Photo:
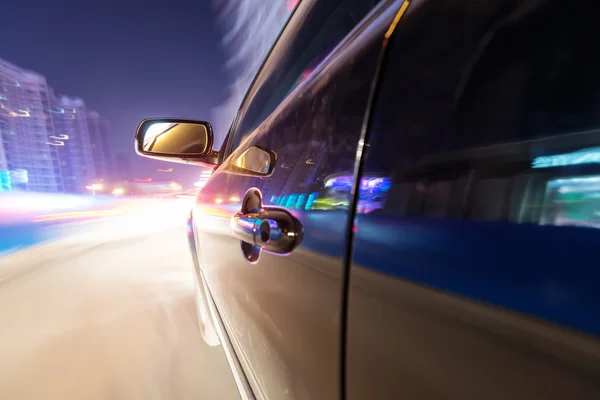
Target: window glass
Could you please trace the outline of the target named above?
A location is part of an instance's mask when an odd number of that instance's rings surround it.
[[[380,0],[360,0],[322,1],[304,1],[299,6],[260,72],[248,95],[245,105],[242,110],[243,114],[234,136],[233,148],[237,147],[249,133],[261,123],[297,85],[309,76],[312,71],[331,51],[367,14]]]

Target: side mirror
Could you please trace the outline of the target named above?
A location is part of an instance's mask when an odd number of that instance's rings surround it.
[[[249,176],[270,176],[276,166],[277,156],[275,152],[255,145],[249,148],[236,159],[231,167],[231,172],[232,172],[238,175]]]
[[[218,153],[213,150],[213,132],[211,126],[208,122],[166,118],[144,119],[137,128],[136,137],[136,152],[141,156],[175,162],[201,165],[206,166],[214,166],[218,164]]]

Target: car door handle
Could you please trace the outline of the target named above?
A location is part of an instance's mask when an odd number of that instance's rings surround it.
[[[278,207],[262,207],[259,209],[255,209],[249,212],[240,212],[234,215],[231,219],[231,228],[234,236],[246,243],[256,246],[265,251],[280,255],[284,255],[288,254],[298,246],[302,241],[303,237],[303,227],[299,220],[286,210]]]

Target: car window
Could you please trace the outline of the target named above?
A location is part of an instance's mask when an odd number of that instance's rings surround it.
[[[233,148],[237,147],[249,133],[271,114],[282,100],[301,82],[309,76],[312,71],[331,51],[363,18],[381,0],[344,0],[342,1],[328,1],[302,2],[282,34],[250,90],[241,111],[242,115],[233,138]]]

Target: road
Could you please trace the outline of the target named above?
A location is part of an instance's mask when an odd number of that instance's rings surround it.
[[[193,297],[193,272],[185,235],[184,216],[189,207],[180,202],[145,205],[126,215],[76,225],[61,239],[4,256],[0,263],[0,399],[172,399],[239,399],[235,384],[221,347],[209,347],[203,343],[198,327]]]

